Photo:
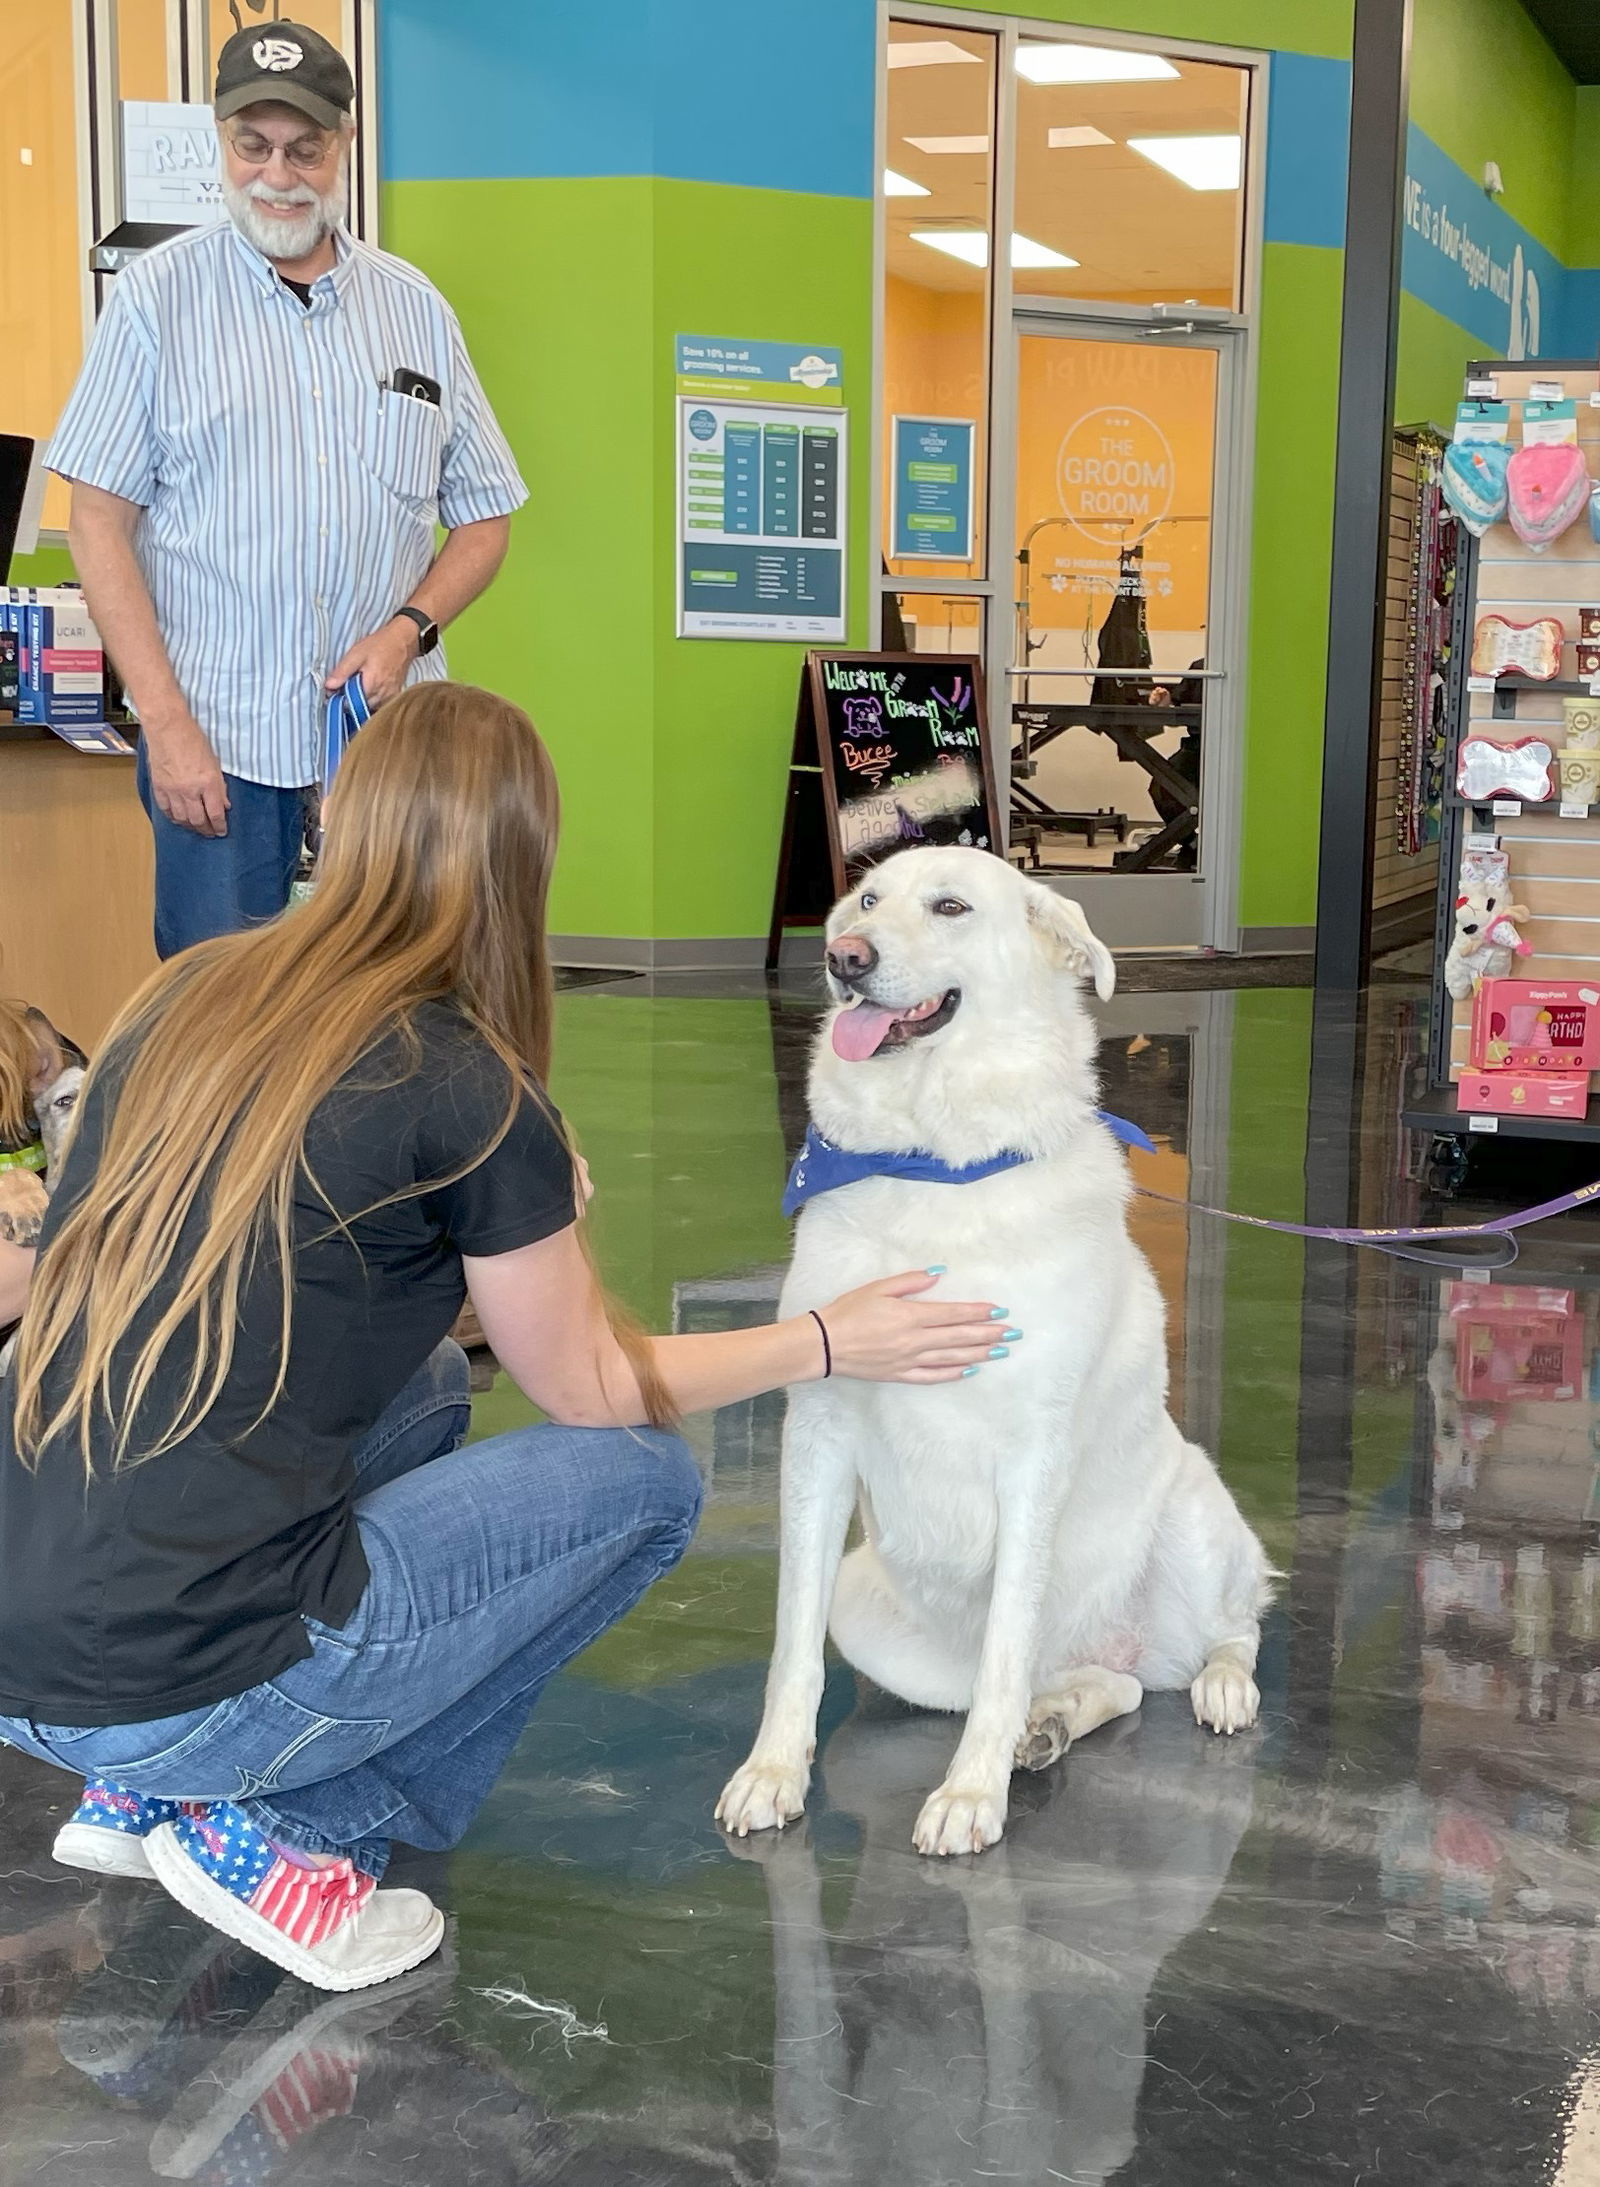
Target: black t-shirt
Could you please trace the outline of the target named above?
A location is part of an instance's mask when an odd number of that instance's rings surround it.
[[[574,1170],[553,1113],[524,1091],[507,1136],[485,1157],[511,1097],[505,1065],[453,1007],[437,1003],[416,1012],[417,1046],[388,1033],[317,1106],[305,1134],[308,1163],[328,1202],[302,1181],[296,1192],[290,1345],[286,1386],[257,1425],[277,1371],[282,1305],[276,1257],[268,1253],[242,1286],[233,1364],[219,1402],[191,1435],[163,1454],[114,1470],[100,1453],[88,1488],[75,1437],[49,1446],[31,1472],[15,1456],[10,1376],[0,1383],[0,1713],[73,1726],[143,1721],[183,1712],[247,1690],[310,1653],[303,1615],[338,1628],[350,1619],[368,1580],[351,1498],[351,1453],[452,1325],[465,1296],[461,1255],[493,1256],[555,1234],[575,1220]],[[40,1246],[45,1266],[52,1234],[91,1179],[120,1071],[112,1055],[92,1078]],[[192,1351],[174,1343],[137,1426],[166,1427]],[[118,1356],[128,1360],[173,1286],[146,1301]],[[65,1388],[66,1359],[47,1376],[46,1405]],[[378,1207],[394,1194],[461,1172],[459,1179]],[[335,1228],[327,1202],[349,1223]]]

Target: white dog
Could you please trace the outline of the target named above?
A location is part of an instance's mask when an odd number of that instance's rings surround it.
[[[1092,1023],[1076,991],[1085,975],[1109,998],[1115,967],[1076,906],[976,849],[915,849],[886,860],[829,917],[826,954],[836,1007],[816,1050],[809,1088],[814,1127],[834,1149],[928,1153],[955,1170],[1023,1157],[972,1183],[868,1175],[806,1201],[780,1311],[818,1309],[843,1289],[916,1266],[945,1266],[950,1297],[998,1299],[1022,1340],[967,1381],[929,1386],[826,1380],[791,1391],[783,1455],[779,1610],[763,1721],[751,1756],[724,1789],[717,1816],[735,1834],[784,1825],[804,1808],[822,1680],[825,1626],[852,1665],[911,1704],[968,1715],[948,1776],[924,1803],[912,1837],[924,1854],[974,1853],[1001,1837],[1013,1767],[1044,1768],[1075,1739],[1139,1707],[1144,1689],[1190,1688],[1197,1721],[1229,1734],[1254,1722],[1260,1702],[1252,1675],[1270,1575],[1264,1553],[1209,1460],[1168,1417],[1162,1303],[1149,1267],[1126,1233],[1129,1174],[1118,1140],[1096,1114]],[[864,1541],[844,1555],[852,1508],[859,1507]]]

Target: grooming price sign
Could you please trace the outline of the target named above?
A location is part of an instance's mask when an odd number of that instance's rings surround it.
[[[847,413],[835,400],[841,372],[840,352],[800,346],[678,338],[678,634],[683,637],[837,641],[845,635],[845,531],[848,504]]]

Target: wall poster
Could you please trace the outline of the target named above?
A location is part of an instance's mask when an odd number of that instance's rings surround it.
[[[678,338],[678,634],[682,637],[841,641],[846,629],[847,413],[836,401],[841,368],[839,352],[793,345]]]
[[[892,419],[892,554],[897,557],[971,562],[974,543],[974,420],[898,415]]]

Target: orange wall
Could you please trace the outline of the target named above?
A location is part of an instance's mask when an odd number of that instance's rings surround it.
[[[1076,519],[1041,532],[1032,549],[1032,623],[1039,628],[1081,628],[1090,601],[1097,628],[1117,569],[1118,546],[1164,512],[1167,519],[1146,541],[1144,567],[1151,629],[1199,630],[1206,624],[1217,360],[1214,353],[1131,343],[1029,336],[1022,341],[1018,435],[1020,533],[1045,516]]]
[[[1151,628],[1198,632],[1206,623],[1217,360],[1211,353],[1133,344],[1030,336],[1022,341],[1018,432],[1019,536],[1041,517],[1072,516],[1079,521],[1043,531],[1033,549],[1033,622],[1036,628],[1072,629],[1102,622],[1121,538],[1164,510],[1167,518],[1145,545]],[[885,322],[884,526],[889,530],[889,418],[898,414],[985,418],[985,342],[983,302],[977,293],[928,290],[891,275],[887,283]],[[895,565],[901,575],[977,576],[979,565],[905,560]]]

